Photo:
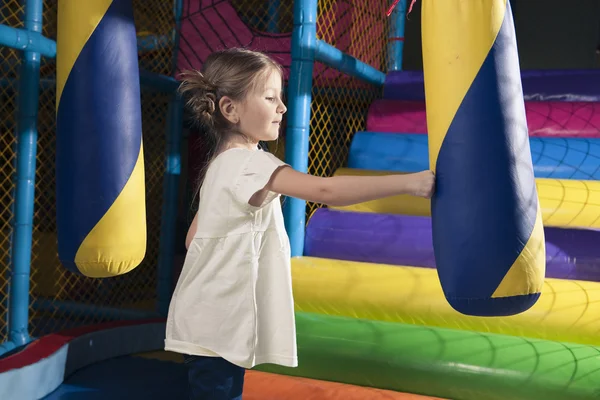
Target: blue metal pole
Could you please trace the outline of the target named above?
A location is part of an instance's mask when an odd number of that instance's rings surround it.
[[[163,202],[161,216],[161,223],[160,244],[157,277],[157,303],[158,313],[163,316],[167,315],[172,292],[173,272],[173,266],[175,251],[175,242],[177,222],[177,210],[179,181],[181,170],[181,142],[183,126],[183,100],[179,94],[174,93],[169,105],[167,120],[166,167],[163,183]],[[173,74],[176,69],[177,48],[179,41],[179,32],[183,7],[182,0],[174,0],[174,12],[176,21],[175,42],[172,68]]]
[[[390,18],[390,25],[388,39],[388,71],[401,71],[403,63],[403,53],[405,38],[404,36],[405,32],[405,25],[407,6],[407,0],[400,0],[399,4],[394,9]]]
[[[317,40],[317,44],[315,54],[315,60],[323,63],[344,73],[362,80],[376,86],[382,86],[385,82],[385,74],[369,65],[349,55],[321,40]]]
[[[147,71],[147,70],[140,69],[139,73],[140,77],[140,83],[145,89],[157,92],[168,93],[172,93],[176,91],[180,83],[172,77]],[[20,80],[15,78],[0,78],[0,88],[17,88]],[[56,86],[56,80],[53,78],[44,78],[40,80],[40,90],[47,90]]]
[[[169,35],[161,35],[157,36],[153,35],[146,36],[137,36],[137,43],[138,51],[143,52],[149,52],[159,50],[173,46],[173,36]]]
[[[174,45],[172,63],[172,71],[171,75],[173,75],[177,68],[177,61],[180,39],[181,26],[181,22],[183,11],[183,0],[174,0],[174,9],[173,9],[175,17],[176,26],[174,38]]]
[[[160,246],[157,276],[158,306],[158,313],[166,317],[171,297],[173,278],[172,274],[175,251],[175,244],[177,217],[177,207],[179,180],[181,169],[181,137],[183,122],[183,103],[181,97],[175,93],[169,105],[168,115],[166,166],[163,183],[163,200],[161,220]]]
[[[176,91],[179,85],[179,83],[172,77],[166,75],[154,73],[149,71],[140,69],[139,76],[140,74],[140,83],[145,89],[149,89],[155,91],[167,93],[172,93]]]
[[[291,50],[292,62],[288,86],[289,110],[287,118],[286,143],[286,162],[296,170],[306,173],[308,169],[309,136],[311,112],[311,99],[312,79],[317,41],[316,29],[317,13],[317,0],[294,0],[294,24],[292,36],[292,46]],[[287,198],[284,204],[285,225],[290,241],[292,257],[303,255],[306,217],[306,201],[295,198]]]
[[[0,25],[0,46],[5,46],[23,51],[37,52],[44,56],[54,58],[56,55],[56,43],[55,41],[45,37],[40,33],[24,29],[20,29],[1,24]]]
[[[40,65],[41,53],[26,51],[23,54],[18,97],[16,173],[17,178],[15,193],[15,211],[12,248],[11,282],[10,287],[8,329],[10,342],[17,346],[25,345],[30,339],[28,331],[30,274],[34,204],[37,136],[37,120],[39,93]],[[27,0],[25,4],[25,16],[24,25],[26,30],[42,34],[42,22],[43,0]]]

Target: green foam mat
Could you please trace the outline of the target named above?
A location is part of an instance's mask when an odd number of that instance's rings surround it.
[[[264,371],[353,384],[460,400],[570,400],[600,398],[600,349],[590,346],[510,336],[350,318],[297,312],[297,324],[299,368],[287,368],[269,365],[256,368]]]

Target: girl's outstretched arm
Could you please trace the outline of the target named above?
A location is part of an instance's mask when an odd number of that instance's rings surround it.
[[[433,195],[435,183],[435,175],[430,171],[424,171],[416,173],[379,176],[347,176],[319,177],[299,172],[288,166],[284,166],[275,171],[265,189],[284,195],[331,206],[345,206],[391,196],[404,194],[427,198]],[[251,200],[262,197],[259,192]]]

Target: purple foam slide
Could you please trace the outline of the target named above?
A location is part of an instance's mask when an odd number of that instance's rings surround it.
[[[525,101],[559,101],[596,102],[600,101],[600,69],[588,69],[586,70],[521,70],[521,76],[523,93]],[[387,74],[384,86],[384,98],[399,100],[419,100],[423,101],[425,97],[423,71],[393,71]]]
[[[435,263],[432,240],[431,217],[422,217],[341,211],[322,208],[314,213],[307,226],[305,242],[305,256],[384,264],[435,268]],[[600,231],[592,230],[545,227],[547,269],[546,276],[552,278],[600,281]]]

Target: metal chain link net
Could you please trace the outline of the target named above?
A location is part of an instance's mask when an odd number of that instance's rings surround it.
[[[30,288],[30,334],[36,336],[70,327],[101,322],[111,318],[110,309],[126,309],[155,310],[156,280],[165,157],[166,120],[169,95],[142,88],[142,118],[145,164],[148,238],[146,257],[140,266],[127,275],[106,279],[91,279],[75,275],[65,270],[59,263],[57,251],[55,192],[55,95],[55,60],[42,57],[39,105],[35,207]],[[0,295],[4,300],[0,305],[0,342],[7,340],[6,323],[7,318],[8,270],[10,263],[10,240],[15,172],[15,151],[16,85],[20,53],[6,48],[1,48],[3,63],[3,83],[1,87],[2,165],[0,176],[3,185],[2,206],[2,230],[0,238],[2,253],[2,262],[0,266]],[[148,46],[139,53],[140,68],[159,74],[171,75],[173,66],[172,55],[175,23],[172,2],[161,0],[133,0],[138,40],[150,37],[161,39],[148,42],[155,47]],[[0,7],[0,23],[16,27],[22,27],[23,7],[18,0],[8,0]],[[57,22],[57,0],[44,0],[43,35],[56,40]],[[93,306],[84,310],[81,305]]]

